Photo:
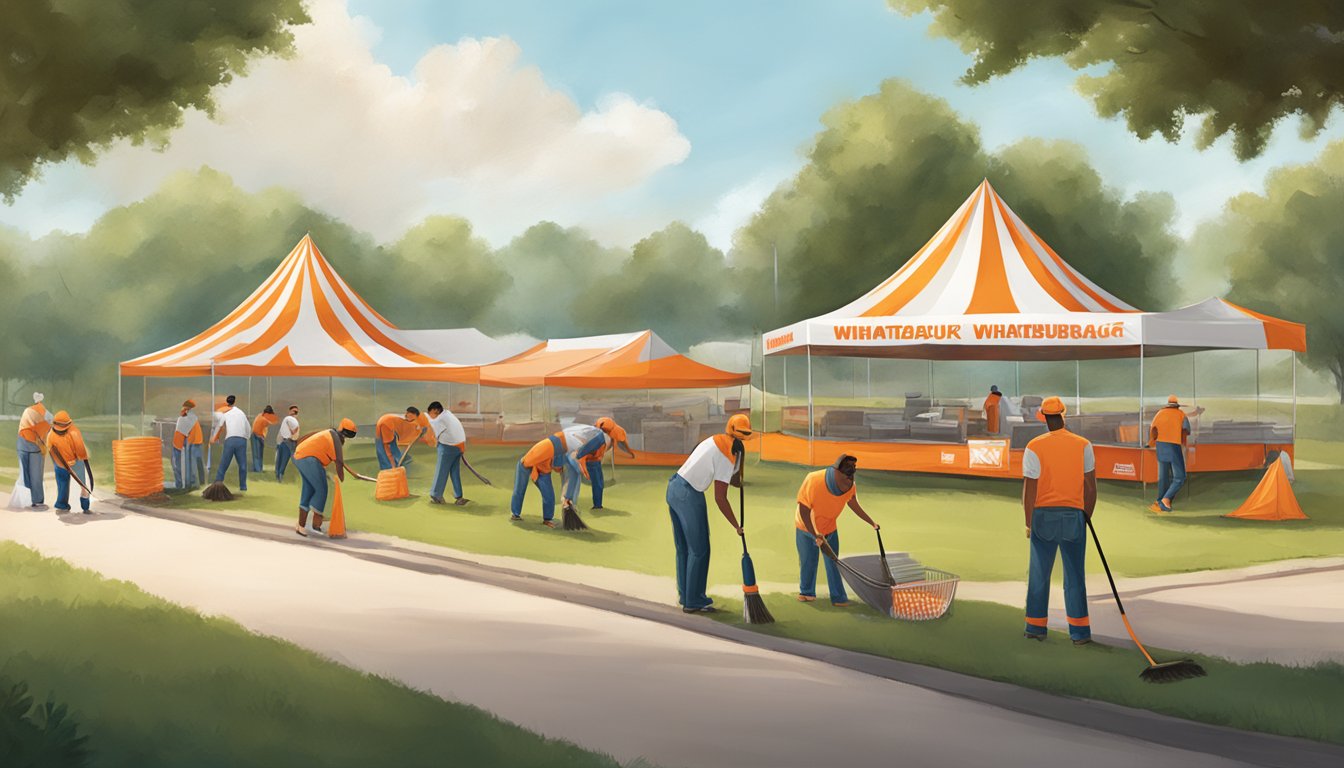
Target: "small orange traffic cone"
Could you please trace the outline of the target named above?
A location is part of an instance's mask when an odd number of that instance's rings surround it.
[[[330,480],[333,486],[333,496],[331,516],[327,531],[328,538],[333,539],[346,538],[346,530],[342,496],[341,483],[337,477],[331,475]]]

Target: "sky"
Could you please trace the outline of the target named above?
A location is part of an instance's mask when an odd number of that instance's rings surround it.
[[[216,120],[192,111],[163,151],[117,143],[91,167],[73,161],[52,166],[10,206],[0,205],[0,222],[40,236],[53,230],[84,231],[107,209],[144,198],[173,173],[211,165],[251,192],[275,185],[294,189],[309,204],[389,242],[432,213],[464,216],[496,247],[542,219],[583,227],[609,245],[629,245],[674,220],[688,222],[723,250],[772,189],[798,170],[828,108],[876,91],[882,80],[898,76],[947,101],[979,130],[990,150],[1030,136],[1082,143],[1105,181],[1124,192],[1167,191],[1178,201],[1178,229],[1185,235],[1238,192],[1259,190],[1270,168],[1313,160],[1328,141],[1344,138],[1344,122],[1337,115],[1321,137],[1303,142],[1293,124],[1283,123],[1260,159],[1237,162],[1226,139],[1202,153],[1187,141],[1137,140],[1119,120],[1102,120],[1072,86],[1077,73],[1055,60],[1036,61],[1008,76],[974,88],[958,83],[971,58],[949,41],[928,36],[928,16],[904,17],[879,0],[618,3],[580,0],[561,3],[538,0],[311,0],[314,23],[295,30],[296,57],[254,62],[246,75],[217,90]]]

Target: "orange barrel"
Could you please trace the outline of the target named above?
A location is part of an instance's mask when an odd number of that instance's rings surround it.
[[[113,469],[117,494],[129,498],[143,498],[162,493],[164,489],[164,469],[162,455],[162,441],[156,437],[133,437],[113,441]]]

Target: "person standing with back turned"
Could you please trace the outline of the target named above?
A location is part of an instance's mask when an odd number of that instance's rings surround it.
[[[1159,465],[1159,480],[1157,486],[1157,499],[1148,509],[1154,513],[1163,514],[1171,511],[1174,498],[1186,480],[1186,471],[1184,451],[1191,429],[1189,420],[1181,409],[1178,397],[1174,394],[1169,396],[1166,407],[1158,411],[1150,425],[1149,446],[1156,448],[1156,455]]]
[[[1023,505],[1030,548],[1029,582],[1027,591],[1025,638],[1044,641],[1047,631],[1050,584],[1056,552],[1061,553],[1063,562],[1065,605],[1070,637],[1076,646],[1091,643],[1085,576],[1086,526],[1094,511],[1097,495],[1093,447],[1088,440],[1065,429],[1063,400],[1054,396],[1045,399],[1040,408],[1050,432],[1030,440],[1023,456]]]

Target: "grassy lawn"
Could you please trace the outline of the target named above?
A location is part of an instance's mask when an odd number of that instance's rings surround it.
[[[0,677],[26,681],[36,699],[66,703],[82,734],[88,734],[93,766],[185,766],[302,765],[347,766],[398,765],[616,766],[613,760],[566,743],[547,740],[475,708],[449,702],[341,666],[283,642],[255,635],[231,621],[201,616],[148,595],[123,582],[110,581],[7,541],[0,546]]]
[[[1069,642],[1067,633],[1051,632],[1045,643],[1028,642],[1003,628],[1021,626],[1021,610],[991,603],[958,601],[945,617],[928,623],[895,622],[862,605],[840,610],[820,602],[803,606],[786,595],[769,595],[766,600],[777,624],[747,627],[761,633],[791,637],[929,665],[1060,694],[1104,701],[1232,727],[1344,744],[1344,720],[1338,716],[1344,705],[1344,666],[1333,664],[1304,668],[1287,668],[1271,664],[1236,664],[1218,659],[1197,657],[1209,676],[1167,685],[1152,685],[1138,679],[1147,662],[1137,651],[1095,644],[1078,649]],[[740,601],[729,600],[715,617],[727,623],[741,624]],[[1159,660],[1182,657],[1150,649]]]

